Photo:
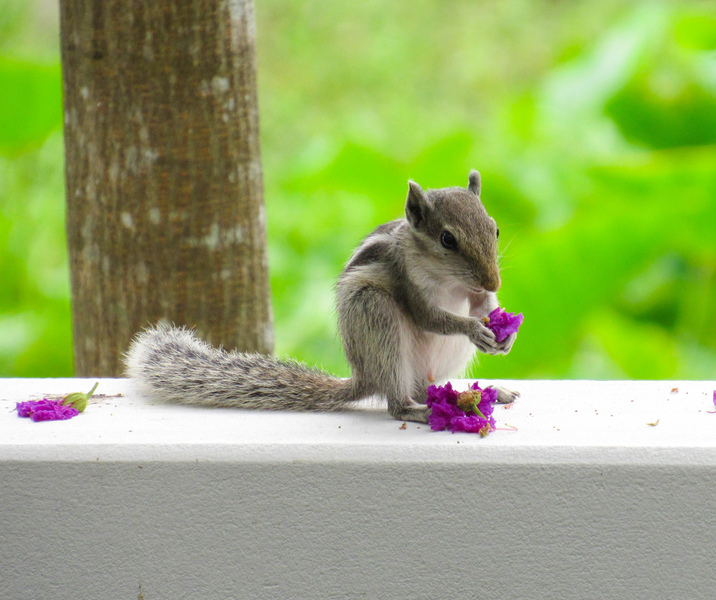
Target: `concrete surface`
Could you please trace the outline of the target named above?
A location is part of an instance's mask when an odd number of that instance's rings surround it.
[[[512,407],[495,409],[499,429],[486,437],[430,431],[425,425],[392,421],[378,403],[337,414],[266,413],[153,404],[136,394],[128,380],[103,380],[85,413],[69,421],[38,423],[16,417],[15,402],[91,389],[94,380],[0,380],[0,600],[305,598],[313,600],[341,598],[656,599],[711,599],[716,597],[716,416],[712,396],[716,382],[628,382],[528,381],[504,382],[523,394]]]

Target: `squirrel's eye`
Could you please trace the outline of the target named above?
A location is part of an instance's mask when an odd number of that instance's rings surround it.
[[[457,250],[458,245],[457,241],[453,235],[449,231],[445,230],[441,233],[440,240],[443,247],[449,250]]]

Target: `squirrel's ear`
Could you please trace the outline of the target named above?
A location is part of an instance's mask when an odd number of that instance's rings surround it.
[[[479,197],[481,190],[481,177],[479,172],[475,170],[472,170],[469,175],[469,179],[468,190],[474,194]]]
[[[409,189],[406,202],[406,217],[409,222],[414,228],[418,228],[425,220],[430,207],[430,202],[420,185],[409,179]]]

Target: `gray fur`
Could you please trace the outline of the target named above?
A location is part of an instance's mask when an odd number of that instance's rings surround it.
[[[160,325],[139,333],[126,356],[127,372],[157,399],[197,405],[286,410],[327,411],[340,409],[350,402],[374,395],[386,397],[390,413],[399,420],[427,421],[425,402],[427,385],[461,374],[476,348],[488,354],[506,354],[513,347],[514,334],[500,344],[480,320],[497,307],[496,292],[500,285],[497,257],[496,226],[479,199],[480,175],[472,170],[468,188],[450,188],[424,191],[417,183],[410,181],[405,218],[382,225],[366,238],[347,263],[336,285],[339,329],[353,378],[343,380],[300,364],[260,355],[229,352],[209,346],[187,330]],[[441,233],[448,230],[457,242],[455,250],[441,246]],[[514,399],[514,393],[500,389],[500,400]]]
[[[479,197],[481,193],[481,177],[479,172],[475,170],[472,170],[469,175],[469,181],[468,188],[470,192]]]
[[[346,403],[354,398],[351,380],[339,379],[319,370],[310,368],[294,361],[283,361],[266,355],[229,352],[213,347],[196,337],[190,330],[161,324],[138,334],[125,358],[128,375],[138,381],[145,391],[157,399],[183,404],[277,410],[333,411],[344,407]]]

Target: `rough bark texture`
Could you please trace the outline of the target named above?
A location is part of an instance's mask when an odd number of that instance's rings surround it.
[[[152,0],[61,0],[61,28],[65,117],[67,228],[71,274],[75,367],[77,376],[116,376],[122,372],[121,358],[135,332],[160,319],[197,328],[198,334],[212,344],[269,354],[273,348],[273,331],[270,305],[256,91],[255,32],[252,0]]]

